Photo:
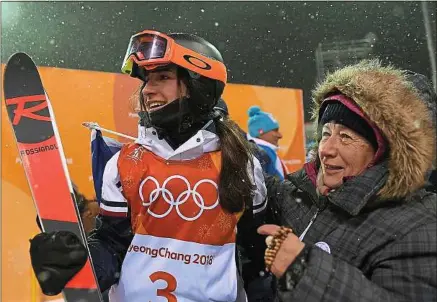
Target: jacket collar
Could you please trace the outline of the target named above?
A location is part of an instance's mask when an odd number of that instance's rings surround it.
[[[338,189],[329,193],[328,192],[328,197],[331,202],[344,210],[353,216],[355,216],[365,207],[371,202],[375,201],[377,194],[385,184],[388,178],[388,168],[386,163],[382,163],[369,168],[362,174],[348,180]]]
[[[268,142],[264,140],[254,137],[250,136],[250,134],[247,134],[247,139],[250,140],[254,141],[257,144],[263,146],[265,146],[275,151],[276,151],[280,148],[279,147]]]
[[[308,193],[319,208],[324,206],[326,199],[350,214],[350,215],[355,216],[359,214],[361,210],[372,203],[372,206],[377,206],[378,202],[376,200],[377,194],[387,181],[389,172],[388,169],[387,162],[383,162],[368,169],[360,175],[349,179],[339,188],[330,192],[326,197],[322,196],[318,196],[316,188],[305,168],[289,176],[290,180],[301,190]]]
[[[213,121],[211,120],[191,138],[175,150],[163,139],[159,139],[156,130],[152,127],[146,128],[142,126],[138,125],[138,137],[135,143],[142,145],[155,154],[167,160],[189,160],[197,158],[203,154],[208,152],[212,152],[220,149],[219,140]]]

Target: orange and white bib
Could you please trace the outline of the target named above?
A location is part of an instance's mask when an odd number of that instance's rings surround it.
[[[117,165],[123,194],[128,203],[131,212],[132,228],[135,235],[124,260],[119,283],[111,289],[110,301],[148,302],[235,301],[237,293],[237,270],[235,262],[235,248],[236,226],[239,215],[226,213],[219,204],[218,191],[218,180],[220,171],[221,155],[220,151],[206,153],[195,159],[182,161],[168,161],[154,154],[141,145],[127,145],[121,150]]]

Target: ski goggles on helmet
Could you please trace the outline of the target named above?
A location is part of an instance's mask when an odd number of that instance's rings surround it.
[[[162,33],[156,31],[146,30],[132,36],[122,65],[122,72],[131,75],[135,65],[150,70],[172,63],[208,78],[214,79],[226,83],[227,79],[227,74],[225,65],[221,62],[210,58],[180,45],[172,38]]]

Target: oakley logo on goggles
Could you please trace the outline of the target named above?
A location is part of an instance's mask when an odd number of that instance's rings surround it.
[[[209,78],[221,81],[226,84],[227,80],[227,75],[226,68],[223,63],[200,54],[182,46],[176,43],[175,40],[168,36],[159,32],[146,30],[131,37],[130,42],[123,63],[122,72],[128,74],[132,74],[134,63],[148,70],[152,70],[157,67],[172,63]]]

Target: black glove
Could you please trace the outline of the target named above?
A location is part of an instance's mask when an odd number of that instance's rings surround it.
[[[87,252],[80,240],[74,233],[66,231],[58,231],[49,233],[40,233],[30,240],[30,254],[32,266],[43,293],[50,296],[59,294],[64,288],[68,281],[80,271],[87,261]]]

